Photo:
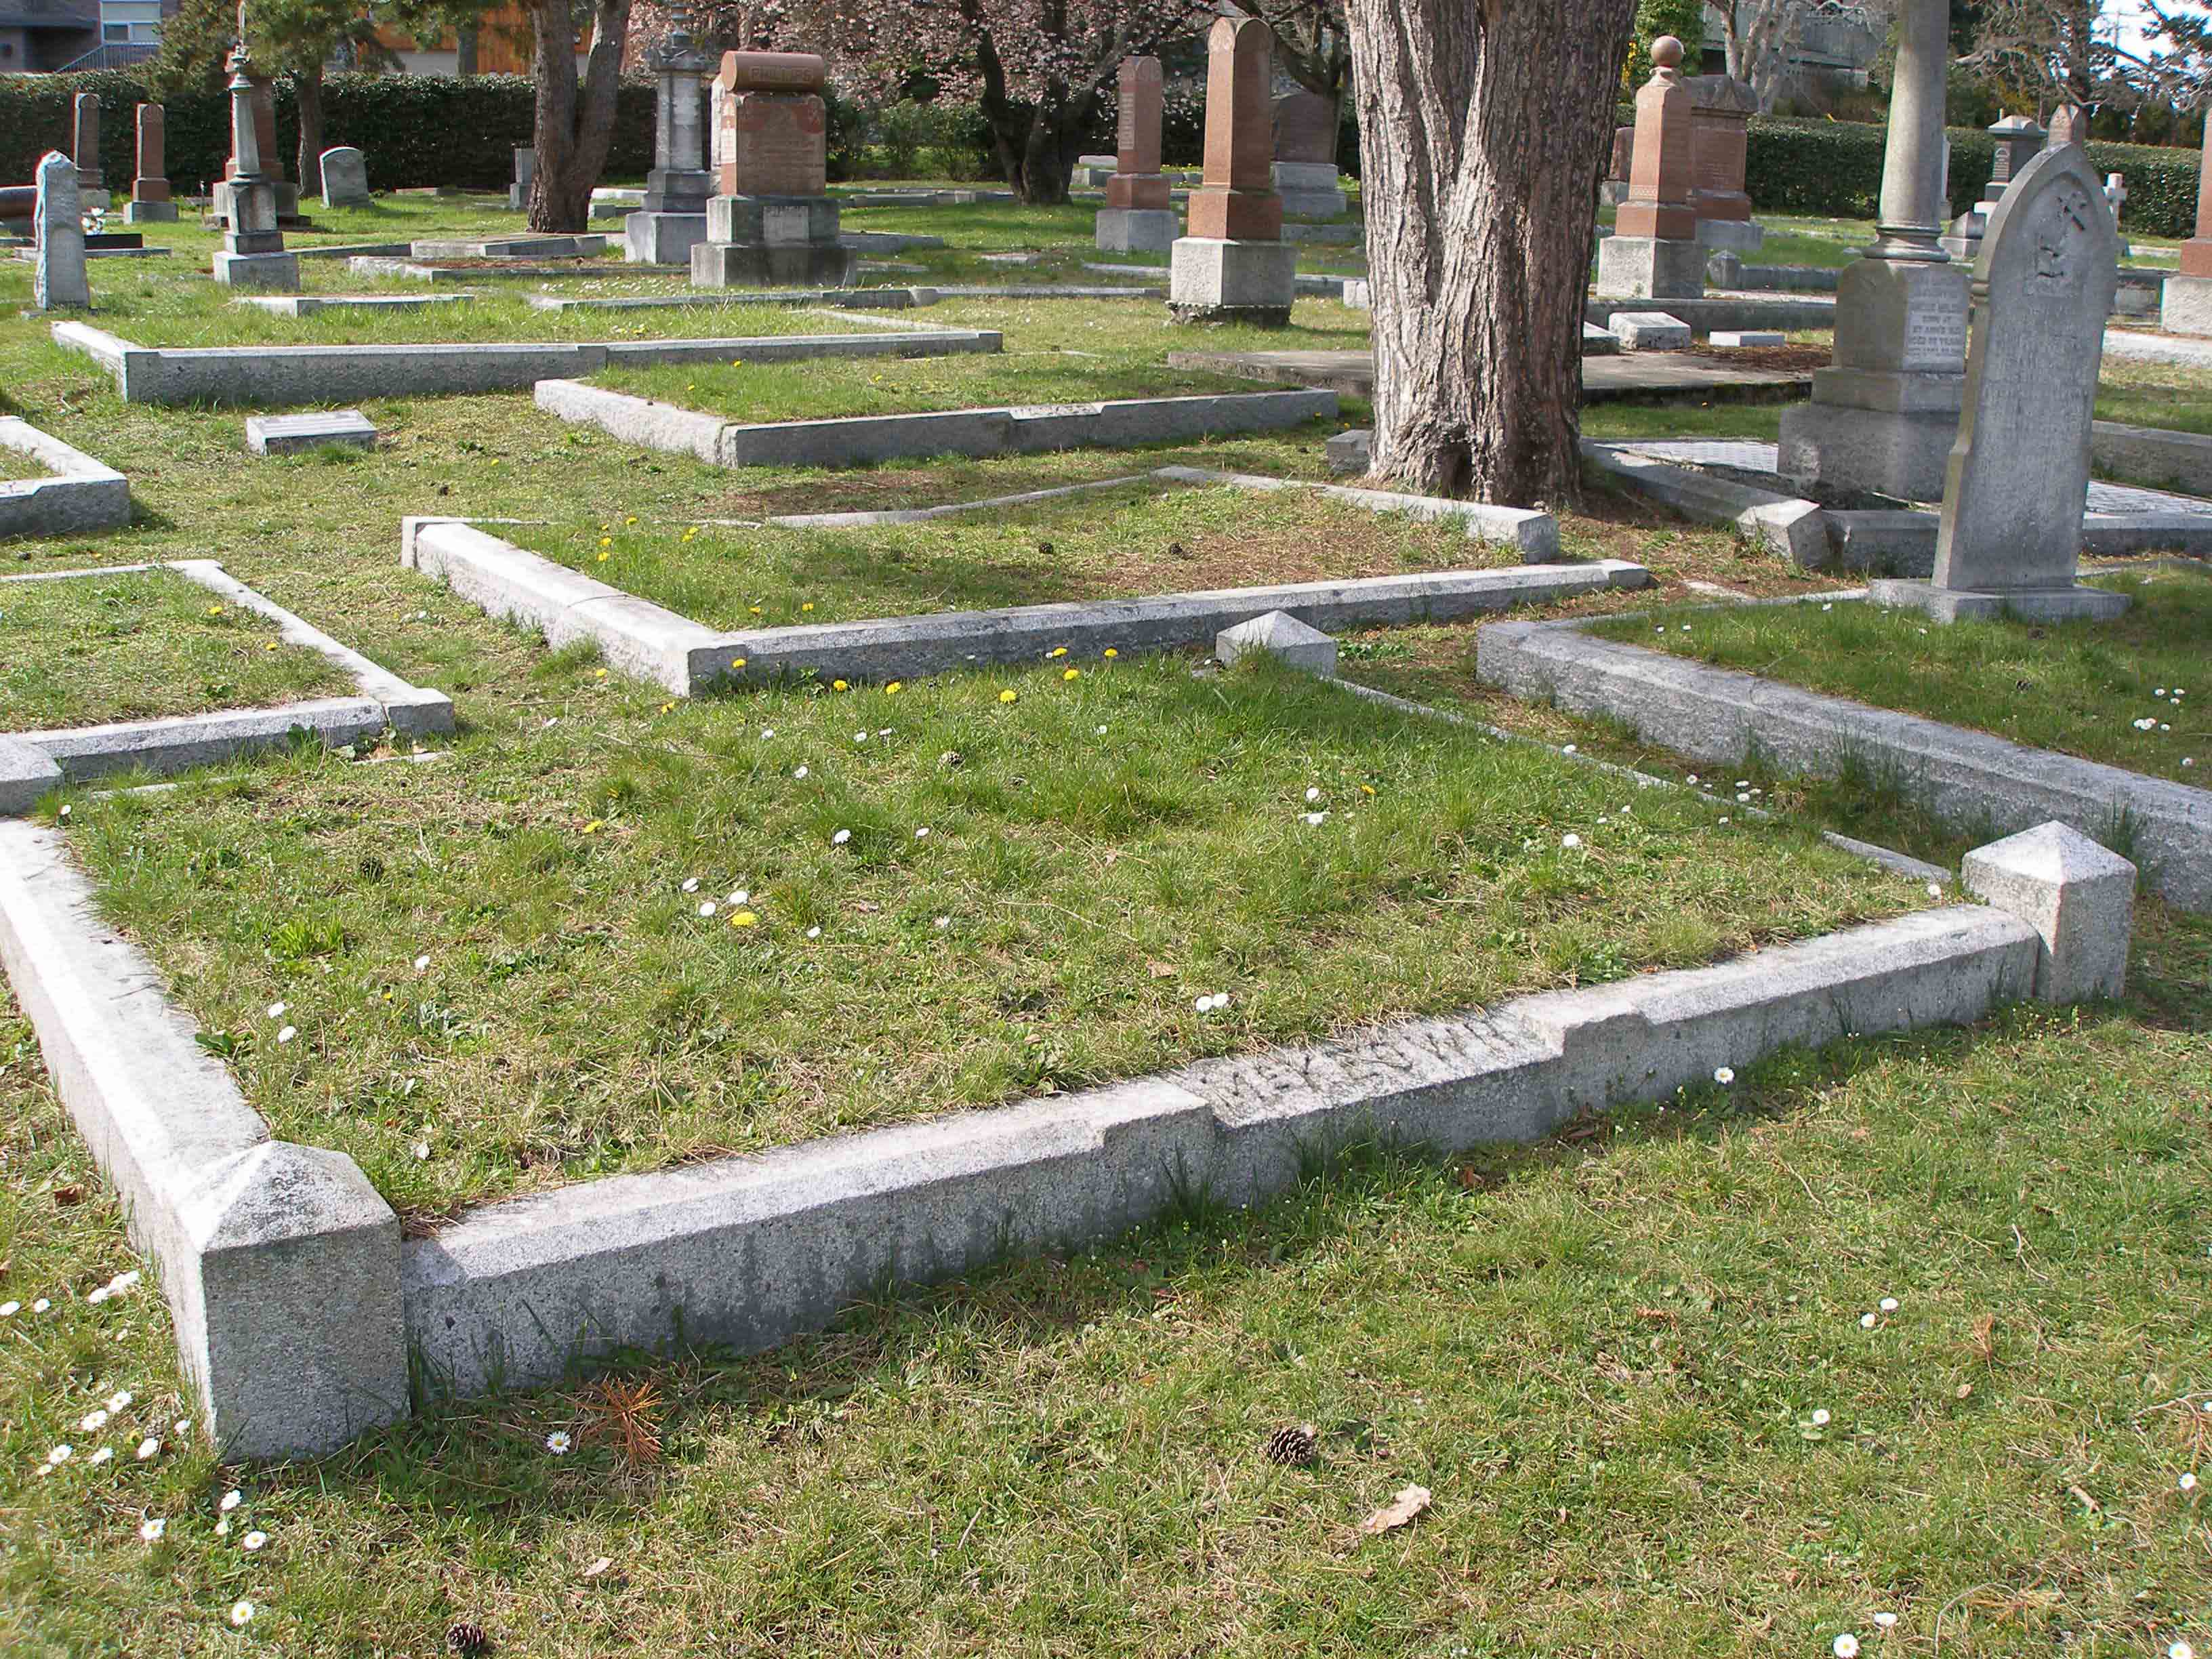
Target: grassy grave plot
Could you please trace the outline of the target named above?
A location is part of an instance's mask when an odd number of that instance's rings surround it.
[[[78,806],[71,831],[111,916],[155,957],[279,1135],[344,1149],[402,1210],[425,1219],[500,1194],[1079,1087],[1218,1054],[1739,951],[1926,902],[1922,892],[1790,832],[1717,831],[1703,808],[1631,801],[1631,792],[1531,751],[1405,718],[1291,677],[1192,673],[1188,659],[1058,660],[1029,672],[860,690],[795,690],[678,708],[576,659],[546,665],[571,685],[568,711],[428,768],[346,769],[307,757],[147,803],[113,799]]]
[[[726,629],[835,622],[953,609],[972,609],[1518,563],[1511,550],[1468,539],[1460,524],[1419,521],[1404,514],[1373,514],[1304,491],[1257,493],[1226,487],[1139,484],[1024,507],[982,509],[914,526],[825,529],[632,524],[631,515],[574,526],[493,526],[503,537],[708,627]]]
[[[1226,376],[1166,366],[1165,353],[1192,345],[1193,331],[1172,322],[1159,301],[968,301],[939,305],[921,313],[932,325],[1000,329],[1006,337],[1002,352],[934,359],[862,360],[795,364],[667,364],[611,368],[592,378],[593,384],[745,422],[889,415],[1008,404],[1038,404],[1217,392],[1245,393],[1275,389]],[[1233,325],[1203,331],[1208,349],[1325,349],[1365,346],[1369,334],[1364,316],[1333,301],[1301,302],[1293,327],[1279,331]]]
[[[1884,708],[1981,730],[2023,744],[2193,784],[2198,765],[2212,767],[2212,723],[2196,712],[2212,626],[2212,576],[2167,569],[2159,573],[2094,578],[2094,584],[2129,592],[2134,604],[2112,622],[2030,624],[2010,620],[1936,626],[1916,613],[1855,603],[1645,613],[1607,620],[1592,630],[1601,637],[1658,649]]]
[[[2212,386],[2203,371],[2183,365],[2108,358],[2102,363],[2095,414],[2097,418],[2132,425],[2204,434],[2212,433]]]
[[[438,1651],[455,1620],[483,1625],[500,1653],[556,1659],[668,1650],[826,1657],[864,1650],[1098,1655],[1616,1652],[1825,1655],[1843,1633],[1886,1652],[2135,1656],[2212,1639],[2204,1480],[2212,1480],[2212,1352],[2203,1207],[2212,1126],[2212,928],[2151,908],[2142,917],[2129,1003],[2098,1012],[2019,1011],[1979,1028],[1784,1056],[1682,1099],[1599,1121],[1540,1148],[1454,1160],[1358,1158],[1252,1214],[1190,1216],[1074,1258],[1033,1260],[857,1313],[839,1329],[750,1359],[714,1352],[423,1415],[337,1456],[289,1468],[229,1471],[168,1425],[183,1411],[165,1310],[149,1285],[91,1306],[86,1295],[133,1264],[118,1210],[50,1096],[24,1024],[0,1025],[0,1218],[17,1310],[0,1346],[1,1486],[12,1543],[0,1564],[0,1624],[27,1654],[255,1650],[315,1658]],[[1372,1537],[1357,1528],[1409,1484],[1431,1494],[1410,1526]],[[1278,1468],[1261,1444],[1296,1423],[1316,1431],[1313,1462]],[[635,1462],[620,1449],[625,1421],[658,1442]],[[95,1431],[80,1424],[121,1390],[133,1397]]]
[[[275,705],[305,698],[350,694],[351,680],[318,652],[280,641],[274,624],[169,570],[0,583],[0,732],[43,729]]]

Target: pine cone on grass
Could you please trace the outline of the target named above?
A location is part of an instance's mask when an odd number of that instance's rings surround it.
[[[1265,1443],[1264,1454],[1270,1462],[1284,1467],[1302,1467],[1313,1462],[1316,1447],[1316,1436],[1312,1425],[1285,1425],[1274,1431]]]
[[[461,1659],[478,1659],[490,1651],[491,1643],[489,1635],[482,1626],[463,1620],[452,1625],[447,1633],[446,1644],[449,1652]]]

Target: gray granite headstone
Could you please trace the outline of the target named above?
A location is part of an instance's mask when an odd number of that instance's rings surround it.
[[[81,196],[76,167],[59,152],[49,152],[40,161],[35,172],[36,200],[34,212],[34,306],[40,310],[90,307]]]
[[[320,157],[324,205],[328,208],[347,205],[372,205],[363,153],[356,147],[342,146],[323,151]]]
[[[2123,597],[2076,586],[2090,465],[2090,437],[2105,329],[2117,283],[2117,229],[2097,176],[2079,144],[2040,152],[2016,175],[1990,216],[1972,281],[1973,316],[1960,428],[1948,459],[1933,579],[1930,584],[1876,584],[1876,598],[1917,605],[1942,619],[2005,611],[2040,618],[2111,614],[2126,604]]]

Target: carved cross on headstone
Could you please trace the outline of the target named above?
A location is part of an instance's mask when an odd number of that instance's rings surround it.
[[[2118,173],[2106,174],[2104,188],[2104,194],[2117,220],[2130,194],[2125,186],[2124,175]]]

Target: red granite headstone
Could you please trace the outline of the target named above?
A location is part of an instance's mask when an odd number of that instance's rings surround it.
[[[1282,203],[1272,186],[1273,125],[1271,93],[1273,39],[1271,29],[1258,18],[1218,18],[1210,33],[1203,185],[1190,198],[1187,234],[1194,239],[1279,240],[1282,223]]]
[[[2200,161],[2200,179],[2194,235],[2184,243],[2180,255],[2179,273],[2193,277],[2212,277],[2212,122],[2208,124]]]
[[[818,91],[827,77],[824,60],[816,54],[753,52],[725,53],[718,83],[721,94],[716,100],[723,125],[714,144],[718,192],[729,196],[822,196],[826,189],[826,108]]]
[[[1696,234],[1696,213],[1691,201],[1694,172],[1694,112],[1692,96],[1678,70],[1684,52],[1680,41],[1663,35],[1652,46],[1654,73],[1636,98],[1637,117],[1629,197],[1616,211],[1615,234],[1669,240],[1692,240]]]
[[[171,191],[165,170],[165,134],[163,106],[155,103],[140,103],[136,109],[137,145],[137,173],[131,191],[134,200],[142,203],[171,200]]]
[[[1106,184],[1106,201],[1109,209],[1164,210],[1170,205],[1170,186],[1161,170],[1164,100],[1161,65],[1156,57],[1138,57],[1123,59],[1119,73],[1116,168]]]
[[[1748,116],[1756,107],[1756,98],[1748,87],[1727,76],[1699,76],[1686,82],[1692,95],[1693,118],[1692,204],[1698,220],[1748,222],[1752,216],[1752,204],[1745,190]]]
[[[1274,138],[1273,160],[1287,162],[1334,164],[1336,159],[1337,107],[1334,101],[1315,93],[1303,90],[1277,98],[1273,103]]]

